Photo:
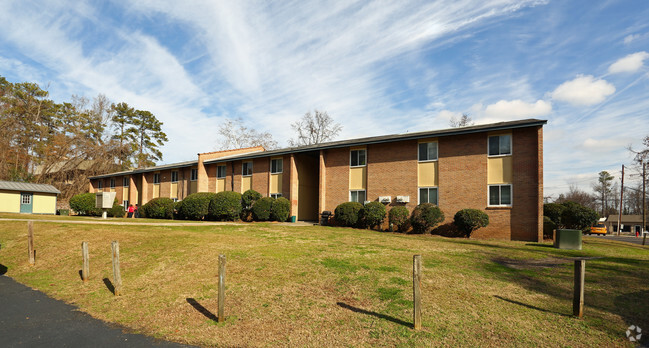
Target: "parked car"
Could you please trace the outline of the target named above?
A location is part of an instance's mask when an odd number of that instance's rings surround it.
[[[605,235],[607,234],[607,230],[605,225],[601,223],[598,223],[590,228],[589,235],[595,234],[598,235]]]

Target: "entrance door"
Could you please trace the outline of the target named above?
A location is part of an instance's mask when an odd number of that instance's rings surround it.
[[[32,213],[33,203],[33,194],[31,193],[21,193],[21,196],[20,213]]]

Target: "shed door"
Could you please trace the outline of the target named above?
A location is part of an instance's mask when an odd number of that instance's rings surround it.
[[[33,203],[33,194],[31,193],[21,193],[20,212],[21,213],[32,213]]]

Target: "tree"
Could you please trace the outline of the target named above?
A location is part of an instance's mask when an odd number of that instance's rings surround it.
[[[578,229],[582,230],[595,224],[598,220],[599,216],[594,210],[572,201],[564,202],[563,204],[565,208],[562,213],[561,218],[561,224],[569,229]]]
[[[297,138],[289,140],[289,146],[300,146],[316,144],[332,140],[341,132],[342,128],[340,124],[334,122],[327,112],[321,112],[316,109],[313,114],[310,111],[303,115],[301,119],[291,124],[291,126],[296,133],[297,131]]]
[[[601,171],[599,174],[598,183],[593,185],[594,191],[600,194],[601,200],[601,208],[602,216],[605,216],[607,209],[607,200],[611,191],[611,187],[614,177],[606,171]]]
[[[133,145],[133,149],[135,153],[135,162],[138,168],[156,165],[155,160],[162,160],[162,154],[159,147],[164,145],[164,142],[168,141],[166,134],[162,130],[163,123],[156,118],[150,111],[135,110],[135,115],[131,121],[132,126],[128,128],[127,133],[137,141]]]
[[[111,109],[113,113],[111,120],[113,125],[114,131],[112,138],[119,141],[120,148],[119,163],[123,170],[127,169],[130,163],[129,158],[132,154],[133,148],[131,144],[136,142],[133,132],[128,132],[129,125],[133,123],[136,116],[136,112],[135,109],[122,102],[117,104],[112,104]]]
[[[449,125],[454,128],[461,127],[471,126],[475,124],[471,117],[466,114],[461,114],[463,115],[459,118],[454,117],[456,116],[452,116],[449,122]]]
[[[229,119],[220,125],[218,131],[220,138],[217,148],[221,150],[226,150],[235,149],[258,146],[263,146],[265,150],[269,150],[277,148],[277,142],[275,141],[270,133],[266,132],[261,133],[253,129],[251,129],[243,125],[243,121],[240,117],[233,120]]]
[[[466,238],[470,238],[471,234],[476,230],[482,227],[488,226],[489,222],[489,216],[484,212],[478,209],[464,209],[457,212],[454,217],[454,225],[457,226],[460,231],[464,232]]]
[[[592,209],[596,208],[596,204],[597,198],[590,194],[584,191],[579,189],[576,185],[570,185],[569,192],[560,194],[555,203],[563,203],[569,201],[577,202],[582,205]]]

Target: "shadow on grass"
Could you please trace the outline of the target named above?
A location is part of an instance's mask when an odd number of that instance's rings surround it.
[[[374,312],[355,307],[342,302],[337,302],[337,305],[343,308],[348,309],[356,313],[366,314],[372,316],[389,321],[401,325],[411,328],[413,327],[413,324],[387,315]]]
[[[103,278],[103,281],[106,286],[111,293],[115,294],[115,290],[114,286],[111,281],[107,278]]]
[[[186,301],[195,309],[209,319],[215,321],[213,322],[218,322],[218,317],[199,303],[193,298],[186,298]]]
[[[8,269],[5,265],[1,264],[0,265],[0,275],[2,275],[6,274]]]
[[[527,243],[524,245],[528,246],[541,247],[550,248],[554,248],[554,246],[553,244],[541,243]]]
[[[495,295],[494,297],[504,301],[519,305],[528,308],[536,310],[543,312],[555,314],[567,317],[570,317],[570,315],[541,308],[531,305],[527,304],[517,301],[505,298],[498,295]]]

